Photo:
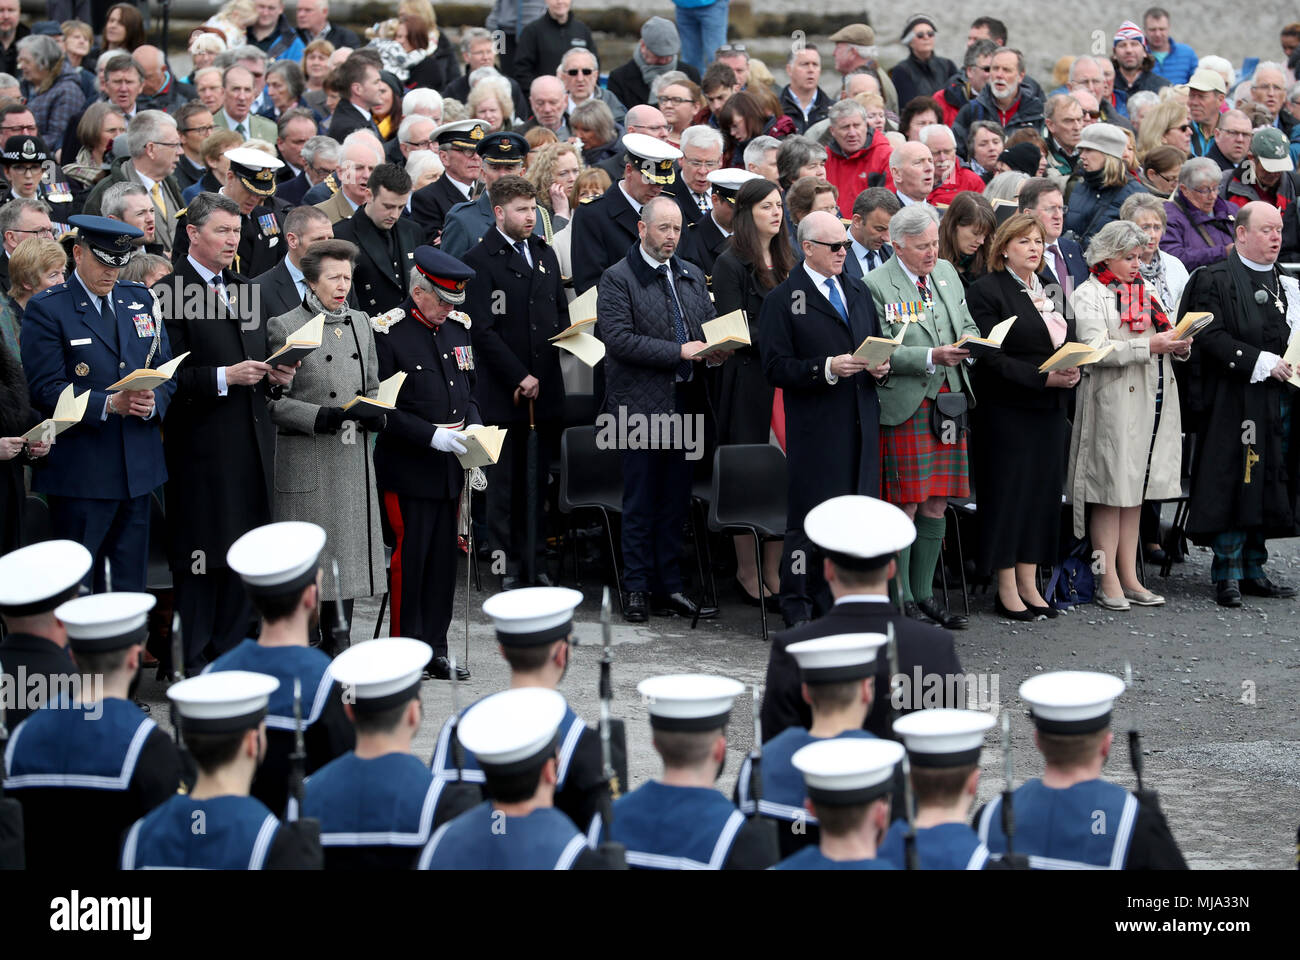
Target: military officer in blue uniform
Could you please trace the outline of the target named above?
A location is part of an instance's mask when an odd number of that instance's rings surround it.
[[[492,231],[496,223],[489,191],[492,185],[504,175],[521,175],[524,160],[531,149],[523,136],[510,132],[501,132],[488,135],[478,142],[476,152],[482,160],[482,191],[475,200],[459,202],[448,211],[443,227],[440,248],[445,253],[459,258],[478,245],[487,234]],[[533,235],[544,238],[544,231],[539,218],[533,228]]]
[[[475,357],[470,334],[471,318],[454,309],[465,301],[465,283],[475,273],[463,263],[433,247],[417,247],[407,300],[377,323],[375,340],[381,381],[403,371],[407,376],[374,450],[374,465],[380,494],[386,540],[393,549],[391,564],[391,634],[423,640],[434,650],[429,672],[436,680],[450,677],[446,633],[452,616],[458,566],[457,508],[466,474],[454,455],[467,450],[457,430],[483,424],[474,397],[476,374]],[[458,665],[458,678],[469,679],[469,671]]]
[[[764,869],[780,859],[775,843],[713,786],[725,763],[726,745],[725,729],[735,697],[744,690],[740,682],[719,676],[696,674],[653,677],[637,686],[649,713],[653,744],[663,761],[663,774],[615,801],[607,837],[625,847],[629,868],[669,870],[698,869]]]
[[[579,591],[556,587],[533,587],[498,593],[483,603],[483,612],[494,621],[500,652],[511,668],[511,689],[537,687],[556,690],[566,674],[570,660],[574,610],[584,599]],[[601,831],[600,811],[608,808],[610,787],[604,775],[600,737],[566,704],[558,750],[554,804],[594,841]],[[431,764],[435,774],[446,787],[440,788],[436,824],[440,824],[463,810],[468,791],[454,790],[454,784],[483,785],[483,772],[473,754],[455,740],[459,718],[453,715],[442,726]],[[627,782],[625,734],[622,720],[614,720],[611,731],[612,762],[621,782]]]
[[[428,645],[408,638],[388,637],[360,643],[340,653],[330,665],[330,674],[345,691],[345,710],[356,730],[356,747],[317,770],[305,783],[302,816],[319,820],[326,869],[412,869],[433,831],[436,782],[431,770],[410,752],[413,738],[417,735],[423,716],[419,693],[423,670],[432,655]]]
[[[811,728],[789,727],[763,745],[761,764],[761,792],[756,805],[752,792],[752,757],[745,758],[736,785],[736,804],[748,817],[756,813],[778,822],[782,857],[788,857],[804,847],[818,843],[816,820],[809,817],[805,805],[806,793],[803,777],[792,763],[793,754],[808,744],[837,737],[873,738],[862,726],[872,706],[878,652],[887,642],[883,634],[863,633],[823,637],[794,644],[786,649],[797,661],[802,682],[802,697],[812,708]]]
[[[1031,869],[1188,869],[1155,798],[1143,798],[1101,778],[1101,771],[1112,748],[1113,734],[1109,728],[1113,702],[1124,690],[1123,680],[1096,672],[1064,671],[1038,675],[1020,685],[1019,697],[1028,704],[1035,729],[1035,744],[1046,762],[1043,777],[1029,780],[1013,792],[1014,851],[1028,856]],[[1006,851],[999,797],[977,812],[975,822],[979,836],[994,856]]]
[[[248,147],[234,147],[223,154],[230,164],[221,193],[239,205],[241,229],[239,244],[231,267],[236,273],[246,277],[257,276],[275,267],[286,254],[287,246],[283,231],[283,220],[288,208],[285,204],[275,203],[276,172],[283,167],[283,162],[264,151]],[[188,230],[181,228],[177,230],[171,260],[176,264],[183,262],[189,250]],[[188,208],[176,212],[177,219],[181,221]]]
[[[94,557],[93,588],[104,590],[104,560],[110,561],[114,589],[140,592],[146,587],[151,493],[167,479],[159,428],[176,384],[170,380],[152,390],[107,391],[108,387],[138,368],[157,367],[172,359],[166,329],[153,315],[153,298],[143,284],[116,279],[143,233],[137,227],[103,217],[75,216],[68,222],[79,231],[73,251],[75,271],[68,280],[33,296],[23,318],[21,353],[35,409],[50,416],[62,391],[70,383],[91,393],[82,422],[60,434],[44,468],[34,473],[33,489],[48,496],[55,537],[81,542]]]
[[[0,681],[12,695],[6,698],[0,689],[0,699],[5,699],[4,722],[11,731],[48,700],[48,691],[77,670],[68,650],[67,628],[53,613],[57,607],[78,594],[81,584],[91,567],[91,555],[81,544],[66,540],[49,540],[20,548],[0,557],[0,615],[5,629],[0,644]],[[41,691],[40,696],[33,696],[33,690]]]
[[[559,761],[557,755],[568,705],[554,689],[526,688],[495,693],[471,707],[459,723],[458,734],[466,749],[474,754],[483,770],[488,793],[494,797],[440,826],[420,856],[419,868],[433,870],[549,870],[603,868],[606,864],[571,820],[553,806]]]
[[[996,722],[990,713],[943,708],[922,710],[900,718],[894,724],[894,732],[902,737],[910,762],[910,777],[915,807],[915,837],[916,865],[921,869],[956,870],[981,870],[990,864],[989,850],[968,823],[979,781],[979,762],[984,733]],[[910,827],[901,818],[892,824],[878,853],[901,869],[906,867],[905,839]]]
[[[120,860],[121,869],[210,869],[231,870],[298,869],[320,865],[321,845],[296,823],[283,823],[260,801],[249,794],[249,787],[267,748],[265,723],[270,699],[281,681],[267,674],[233,670],[205,674],[176,683],[166,693],[177,709],[183,739],[198,768],[197,780],[188,795],[174,795],[130,827],[123,842]]]
[[[60,701],[38,711],[15,730],[5,755],[5,789],[23,805],[27,867],[49,869],[72,862],[107,871],[116,868],[122,835],[135,821],[178,792],[181,782],[180,758],[172,739],[131,700],[148,631],[148,614],[156,602],[151,594],[114,592],[71,599],[57,608],[54,615],[65,624],[78,668],[76,682]]]
[[[709,172],[707,179],[711,186],[711,210],[692,222],[684,229],[681,243],[682,257],[698,265],[711,283],[714,263],[728,245],[732,234],[737,194],[741,186],[752,179],[761,179],[761,175],[737,168],[725,168]],[[751,323],[757,323],[757,317],[753,317]]]
[[[807,808],[820,824],[819,844],[805,848],[774,866],[779,870],[896,870],[893,862],[879,855],[879,848],[889,823],[890,797],[895,771],[905,752],[899,743],[880,739],[836,738],[809,744],[795,753],[791,761],[803,776],[807,792]]]
[[[63,177],[61,168],[52,164],[52,156],[41,137],[19,135],[7,138],[0,153],[0,165],[3,169],[6,182],[0,190],[0,205],[14,198],[40,199],[48,205],[50,218],[56,238],[68,230],[67,222],[70,216],[80,212],[87,192],[80,182]]]
[[[330,657],[308,643],[318,624],[321,575],[319,557],[326,541],[325,531],[316,524],[287,520],[254,528],[232,543],[227,554],[227,564],[241,579],[262,622],[258,640],[247,639],[205,667],[204,673],[237,670],[265,673],[281,681],[270,697],[265,755],[252,786],[252,794],[279,817],[286,813],[289,790],[290,757],[295,737],[294,680],[300,681],[302,718],[306,755],[305,771],[308,775],[356,746],[354,730],[343,710],[340,684],[329,674]]]

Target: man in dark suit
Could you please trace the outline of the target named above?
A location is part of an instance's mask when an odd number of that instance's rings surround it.
[[[75,267],[69,280],[36,294],[28,303],[22,326],[21,354],[34,408],[44,416],[50,415],[66,385],[90,392],[82,422],[61,434],[41,469],[33,471],[33,490],[48,495],[54,536],[83,544],[95,558],[91,577],[96,593],[106,590],[105,561],[110,561],[113,589],[142,592],[146,584],[152,491],[168,479],[159,429],[176,386],[174,378],[152,389],[108,391],[108,387],[137,368],[161,366],[173,358],[167,332],[154,312],[146,286],[116,279],[143,233],[138,227],[101,217],[78,215],[68,221],[79,233],[73,252]]]
[[[332,116],[326,134],[341,144],[346,136],[357,129],[368,129],[383,141],[371,112],[383,99],[385,85],[380,75],[380,71],[368,57],[363,57],[353,54],[338,68],[340,85],[347,95],[341,99]]]
[[[176,375],[177,391],[165,424],[169,482],[166,491],[170,538],[169,551],[185,645],[185,670],[192,673],[248,637],[254,611],[239,577],[225,563],[230,545],[247,531],[271,521],[275,431],[265,404],[294,377],[292,368],[272,368],[263,361],[270,355],[265,322],[247,279],[229,270],[239,241],[240,208],[234,200],[220,194],[202,193],[191,203],[181,224],[189,240],[187,253],[176,261],[176,273],[158,285],[167,309],[167,330],[177,350],[191,353]]]
[[[911,685],[917,676],[945,681],[962,673],[951,635],[940,627],[918,622],[900,613],[888,599],[888,584],[897,571],[898,553],[915,539],[915,527],[902,510],[872,497],[838,496],[810,510],[804,523],[809,539],[820,549],[820,557],[808,562],[820,567],[835,603],[821,618],[775,635],[770,653],[761,716],[764,741],[770,740],[789,727],[809,727],[812,719],[810,707],[802,698],[799,666],[787,647],[801,641],[848,633],[886,633],[886,624],[893,624],[898,650],[898,671]],[[892,737],[889,658],[883,649],[877,659],[875,696],[863,727],[880,737]],[[958,707],[952,700],[959,683],[942,682],[938,687],[944,701],[934,706]],[[907,713],[919,707],[924,691],[911,687],[900,708]]]
[[[438,180],[414,192],[411,202],[411,216],[425,232],[426,242],[434,246],[439,245],[446,216],[455,205],[475,198],[477,182],[482,170],[482,162],[476,148],[487,133],[486,123],[472,119],[444,124],[433,131],[432,137],[437,144],[440,159],[446,171]]]
[[[682,211],[684,226],[692,225],[705,216],[712,208],[712,190],[708,175],[722,166],[723,140],[721,134],[714,128],[702,124],[689,127],[682,134],[680,144],[683,157],[678,166],[679,177],[667,192],[672,193]]]
[[[682,157],[680,150],[644,134],[630,133],[623,136],[623,172],[620,180],[598,199],[579,207],[574,213],[572,235],[573,288],[579,295],[598,282],[606,269],[620,260],[630,244],[639,241],[640,216],[643,205],[660,194],[665,187],[675,183],[674,162]]]
[[[1045,276],[1045,282],[1055,284],[1060,290],[1058,302],[1062,307],[1062,314],[1070,315],[1069,298],[1077,285],[1087,280],[1090,273],[1078,241],[1062,236],[1065,207],[1060,185],[1046,178],[1032,178],[1023,184],[1018,199],[1019,211],[1029,213],[1043,228],[1046,247],[1044,255],[1046,268],[1051,277]]]
[[[674,255],[681,229],[680,211],[670,197],[650,197],[640,211],[638,239],[600,279],[598,337],[606,344],[606,409],[598,419],[598,443],[611,443],[622,451],[624,584],[628,593],[623,615],[630,622],[646,622],[651,599],[656,614],[716,617],[716,608],[699,606],[686,595],[680,568],[683,529],[690,498],[693,461],[702,458],[708,408],[704,372],[693,359],[705,346],[701,325],[715,317],[702,270]],[[643,137],[627,148],[644,154],[654,176],[669,174],[675,148]],[[647,421],[676,423],[676,436],[649,438]],[[627,180],[643,180],[642,170],[628,163]],[[724,354],[707,358],[710,366],[726,358]]]
[[[255,276],[268,270],[282,259],[286,250],[282,234],[283,205],[273,205],[276,190],[275,175],[283,162],[263,151],[245,147],[235,147],[225,152],[224,156],[229,162],[225,183],[219,194],[234,202],[240,212],[240,234],[233,262],[234,271],[242,277]],[[189,251],[190,236],[187,230],[177,228],[172,255],[173,264],[181,265]],[[177,221],[178,226],[184,223],[184,218]]]
[[[853,279],[860,280],[873,269],[884,264],[893,254],[892,246],[888,243],[890,218],[900,209],[901,205],[896,195],[884,187],[869,187],[858,194],[854,201],[849,232],[852,244],[844,263],[843,275]]]
[[[523,177],[512,175],[499,178],[489,188],[495,226],[465,256],[464,263],[476,273],[467,286],[467,311],[475,320],[472,337],[480,365],[476,394],[485,422],[507,427],[506,443],[492,472],[487,494],[487,514],[493,546],[507,554],[503,590],[526,585],[551,586],[545,567],[544,505],[546,498],[546,470],[539,467],[531,495],[525,468],[531,423],[535,425],[542,464],[549,461],[550,451],[558,448],[559,429],[563,413],[564,389],[558,350],[548,339],[567,327],[567,306],[557,257],[544,240],[533,233],[537,220],[536,188]],[[532,555],[528,555],[527,502],[530,495],[536,506]]]
[[[760,353],[768,381],[783,389],[789,470],[787,530],[782,556],[781,609],[788,625],[797,625],[829,606],[820,570],[814,565],[796,563],[796,550],[806,557],[810,545],[803,528],[804,515],[819,502],[843,494],[877,495],[880,489],[879,402],[875,385],[888,376],[889,360],[872,367],[852,354],[868,336],[880,336],[880,325],[869,292],[860,284],[844,282],[841,275],[850,241],[838,216],[818,210],[801,220],[798,231],[804,262],[766,297],[760,317]]]
[[[285,218],[283,226],[287,254],[276,266],[252,279],[251,284],[259,290],[262,316],[267,319],[284,315],[302,304],[307,289],[301,268],[302,258],[314,243],[333,238],[333,228],[327,216],[315,207],[305,206],[292,209]],[[272,344],[273,351],[279,345]]]
[[[732,234],[737,191],[748,181],[762,178],[757,174],[736,168],[725,168],[710,172],[707,178],[710,196],[710,211],[689,226],[683,239],[683,257],[701,267],[711,284],[714,263],[725,248]]]
[[[335,173],[340,163],[340,145],[327,136],[319,135],[310,138],[304,145],[300,154],[303,162],[303,169],[298,175],[278,184],[276,196],[292,206],[302,205],[309,190]]]
[[[406,297],[416,248],[421,245],[421,232],[418,226],[402,216],[411,193],[411,179],[402,167],[391,164],[379,164],[372,172],[367,182],[371,198],[349,218],[335,225],[335,237],[355,243],[360,252],[353,275],[353,288],[356,292],[359,309],[372,317],[399,305]]]

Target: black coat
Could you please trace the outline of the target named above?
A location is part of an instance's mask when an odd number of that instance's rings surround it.
[[[574,291],[580,295],[599,281],[605,270],[625,255],[629,244],[638,242],[639,215],[616,183],[602,197],[580,206],[574,211],[571,243]]]
[[[790,117],[794,124],[797,133],[802,134],[809,128],[827,117],[827,110],[836,103],[819,86],[814,96],[814,101],[806,120],[802,109],[788,85],[781,92],[779,100],[781,109],[784,115]]]
[[[379,490],[427,499],[454,500],[460,495],[464,472],[456,458],[431,447],[436,424],[483,423],[474,395],[476,371],[473,367],[471,336],[467,325],[450,317],[434,330],[415,314],[414,303],[409,298],[401,304],[406,316],[375,338],[381,382],[401,370],[408,375],[397,398],[396,409],[388,413],[386,427],[377,440],[373,458]],[[463,362],[471,365],[469,369],[460,369]]]
[[[802,699],[799,666],[787,648],[797,642],[848,633],[885,633],[887,623],[893,623],[897,640],[899,672],[912,682],[918,669],[922,676],[935,675],[945,678],[960,674],[962,670],[951,635],[939,627],[920,623],[899,613],[893,605],[883,598],[879,601],[853,601],[836,604],[820,619],[774,635],[768,663],[761,714],[763,741],[767,742],[789,727],[810,727],[812,718],[810,706]],[[878,657],[874,701],[863,728],[881,737],[892,737],[888,707],[890,698],[888,658]],[[952,708],[960,705],[949,701],[956,686],[945,683],[942,689],[945,700],[942,706]]]
[[[308,191],[312,185],[308,181],[304,171],[279,184],[276,191],[277,197],[293,206],[301,205]]]
[[[718,441],[722,444],[767,443],[770,436],[774,389],[765,376],[758,346],[760,335],[759,319],[766,294],[756,278],[752,265],[741,260],[733,250],[725,249],[712,265],[712,288],[719,317],[738,309],[746,312],[752,346],[738,348],[718,371],[715,380],[717,389],[715,403],[718,420]]]
[[[445,31],[439,30],[439,37],[434,53],[425,57],[414,65],[409,67],[406,90],[422,87],[439,90],[457,73],[460,63],[456,48]]]
[[[514,391],[527,374],[536,377],[541,385],[534,406],[537,420],[559,419],[563,415],[564,391],[558,348],[548,340],[568,326],[567,304],[556,253],[539,237],[528,237],[528,246],[534,265],[531,269],[495,227],[462,260],[476,272],[466,287],[465,311],[474,319],[471,333],[479,368],[475,395],[484,419],[492,424],[527,424],[528,401],[514,402]]]
[[[870,293],[862,285],[840,278],[853,331],[848,328],[801,264],[796,266],[787,280],[768,293],[760,314],[758,343],[766,377],[772,385],[783,389],[789,474],[787,529],[801,529],[807,510],[831,497],[848,494],[880,496],[879,424],[880,408],[875,379],[867,371],[828,384],[825,375],[827,358],[853,352],[869,336],[881,336],[880,326]]]
[[[1259,531],[1269,538],[1296,536],[1297,526],[1294,506],[1299,489],[1297,462],[1300,458],[1300,417],[1292,416],[1289,457],[1282,457],[1283,426],[1276,412],[1280,395],[1296,398],[1291,387],[1269,378],[1258,384],[1248,383],[1261,350],[1285,354],[1290,333],[1285,317],[1273,307],[1271,293],[1262,307],[1254,302],[1253,293],[1265,285],[1277,291],[1277,277],[1248,270],[1234,251],[1222,262],[1198,269],[1191,275],[1181,301],[1181,311],[1212,311],[1216,319],[1195,338],[1191,362],[1199,373],[1189,390],[1189,412],[1198,432],[1193,466],[1188,532],[1199,543],[1209,543],[1215,533],[1227,531]],[[1255,428],[1255,442],[1248,447],[1260,458],[1251,469],[1252,483],[1244,483],[1247,444],[1243,444],[1243,424],[1249,421]]]
[[[164,421],[164,450],[168,473],[165,498],[172,563],[191,569],[196,560],[192,551],[203,550],[207,568],[225,568],[227,548],[244,532],[271,521],[275,431],[267,406],[272,389],[267,377],[254,386],[228,385],[227,396],[218,396],[217,368],[250,359],[262,361],[270,354],[263,315],[248,323],[247,308],[257,305],[246,279],[227,270],[222,275],[236,305],[233,313],[224,308],[213,292],[211,312],[205,303],[190,301],[188,308],[168,311],[166,326],[174,356],[191,352],[174,376],[177,387]],[[160,282],[176,303],[186,306],[184,295],[209,289],[186,257],[177,262],[175,274]]]
[[[358,307],[369,316],[380,314],[400,304],[407,296],[411,269],[414,265],[414,251],[422,242],[422,233],[417,225],[404,218],[399,218],[391,229],[396,254],[390,256],[385,236],[367,215],[363,204],[349,219],[338,222],[334,228],[334,238],[347,240],[357,245],[360,251],[354,271],[352,288],[356,293]]]
[[[931,97],[937,92],[944,89],[951,78],[959,72],[957,65],[951,60],[934,55],[924,62],[909,50],[907,57],[894,66],[888,73],[896,89],[898,106],[901,110],[911,100],[919,96]]]
[[[284,211],[289,208],[272,196],[265,201],[268,205],[255,206],[248,215],[241,216],[241,236],[232,271],[244,278],[265,273],[282,260],[288,249],[283,230]],[[177,223],[172,259],[178,270],[187,259],[190,243],[185,218],[181,217]]]
[[[298,293],[297,287],[289,273],[285,260],[282,261],[268,271],[253,278],[251,282],[259,291],[262,315],[266,318],[279,317],[294,310],[303,302]],[[278,349],[278,345],[271,344],[272,350]]]
[[[350,134],[359,129],[366,129],[373,133],[382,143],[383,139],[372,117],[364,112],[350,101],[345,99],[340,101],[331,118],[326,135],[340,143]]]
[[[0,642],[0,666],[8,680],[5,687],[14,691],[27,691],[27,687],[18,683],[20,668],[26,678],[43,677],[50,683],[60,677],[76,675],[77,668],[67,649],[46,638],[27,634],[9,633]],[[6,704],[5,723],[10,734],[31,712],[25,695]]]
[[[727,247],[729,240],[729,236],[724,236],[711,215],[702,215],[696,206],[696,211],[699,216],[685,229],[680,251],[680,255],[701,268],[708,278],[712,277],[716,260]],[[691,207],[695,207],[693,202],[687,201]],[[719,309],[720,315],[726,311]]]
[[[31,407],[29,387],[18,355],[12,351],[0,339],[0,437],[20,436],[42,420]],[[25,503],[24,456],[20,455],[0,463],[0,554],[9,552],[22,546],[22,521]],[[8,307],[21,314],[16,304],[8,303]]]
[[[633,57],[610,72],[608,77],[607,88],[626,106],[651,103],[650,86],[643,78],[639,67]],[[679,57],[674,69],[683,73],[698,86],[701,80],[698,70],[692,65],[685,62]]]
[[[327,40],[337,49],[341,47],[348,47],[355,50],[364,45],[359,35],[348,28],[335,23],[329,22],[323,39]],[[296,32],[306,46],[314,39],[305,29],[297,28]]]
[[[425,242],[437,246],[440,242],[440,236],[447,213],[457,204],[466,201],[466,197],[445,174],[437,180],[413,193],[411,203],[411,217],[424,232]]]
[[[584,47],[597,56],[597,50],[593,34],[588,26],[575,18],[571,12],[565,24],[558,24],[547,11],[525,26],[521,32],[516,47],[513,64],[514,79],[524,88],[529,88],[533,79],[540,75],[554,75],[566,51],[574,46]]]

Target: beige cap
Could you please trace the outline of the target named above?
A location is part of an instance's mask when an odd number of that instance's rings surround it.
[[[845,26],[830,36],[829,40],[833,43],[846,43],[863,46],[869,46],[874,45],[876,41],[873,29],[868,25],[861,23],[854,23]]]
[[[1216,92],[1226,95],[1226,86],[1222,76],[1214,70],[1208,69],[1198,69],[1193,74],[1186,85],[1188,89],[1206,92]]]

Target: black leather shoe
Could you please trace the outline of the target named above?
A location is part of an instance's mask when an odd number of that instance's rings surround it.
[[[969,622],[967,617],[951,613],[933,597],[917,601],[917,605],[921,611],[937,623],[946,629],[953,630],[966,628]]]
[[[936,621],[923,612],[916,602],[906,601],[904,604],[904,614],[910,618],[926,624],[936,625]]]
[[[1242,596],[1238,581],[1230,579],[1216,582],[1216,600],[1219,605],[1227,607],[1242,607]]]
[[[448,658],[439,656],[433,659],[426,670],[426,675],[429,679],[442,680],[449,680],[451,676],[451,666]],[[470,679],[470,673],[468,669],[458,665],[456,669],[457,680],[464,681]]]
[[[995,594],[995,612],[997,616],[1005,619],[1022,622],[1034,622],[1046,618],[1045,614],[1038,613],[1026,605],[1027,609],[1020,611],[1013,611],[1007,608],[1002,602],[999,595]]]
[[[1049,606],[1042,606],[1031,604],[1021,596],[1021,600],[1029,610],[1037,615],[1040,615],[1049,619],[1055,619],[1059,616],[1059,612],[1056,608]]]
[[[675,615],[689,618],[708,619],[716,617],[719,610],[715,607],[698,605],[683,593],[676,593],[663,597],[653,597],[653,613],[658,616]]]
[[[648,619],[648,610],[647,593],[643,591],[629,591],[624,609],[624,617],[627,622],[636,623],[645,623]]]
[[[1239,581],[1240,594],[1272,598],[1293,598],[1297,596],[1296,588],[1274,583],[1266,577],[1255,579],[1243,579]]]

